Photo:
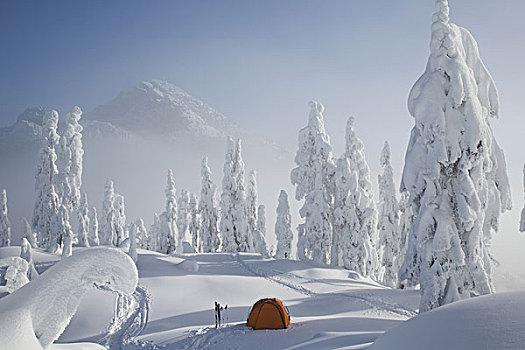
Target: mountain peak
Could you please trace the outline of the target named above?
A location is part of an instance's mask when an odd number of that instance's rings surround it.
[[[136,86],[121,93],[114,99],[104,105],[96,107],[92,112],[85,115],[88,119],[108,122],[123,129],[140,134],[148,134],[158,136],[172,136],[183,134],[201,135],[214,137],[237,133],[239,129],[223,115],[199,99],[173,84],[162,80],[154,79],[149,81],[144,81]]]

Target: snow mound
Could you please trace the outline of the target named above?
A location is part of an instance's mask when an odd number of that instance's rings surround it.
[[[466,300],[453,303],[422,314],[392,329],[378,338],[370,349],[377,350],[386,349],[390,350],[401,349],[407,350],[414,349],[490,349],[521,349],[525,343],[525,324],[523,320],[525,316],[525,292],[513,292],[511,293],[500,293]]]
[[[187,272],[195,273],[199,271],[199,266],[197,262],[193,260],[185,260],[177,264],[177,266]]]
[[[44,273],[11,294],[0,300],[0,343],[6,349],[38,349],[45,348],[51,344],[61,335],[75,313],[82,297],[87,291],[95,286],[122,294],[132,294],[138,284],[138,273],[134,263],[125,253],[114,249],[104,248],[91,248],[79,252],[58,262]]]

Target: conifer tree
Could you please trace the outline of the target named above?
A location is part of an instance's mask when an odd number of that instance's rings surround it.
[[[399,216],[398,205],[393,177],[393,169],[390,162],[390,146],[386,141],[381,154],[380,162],[383,172],[378,175],[379,191],[379,201],[378,205],[379,209],[378,225],[379,237],[379,243],[382,250],[382,264],[384,271],[382,283],[390,287],[395,288],[398,284],[398,273],[403,257],[400,256],[400,245]]]
[[[37,234],[39,244],[43,249],[52,250],[55,246],[56,238],[51,228],[58,212],[59,203],[59,198],[56,191],[54,179],[58,173],[56,165],[56,148],[59,141],[59,137],[57,133],[58,115],[57,111],[47,111],[44,116],[42,129],[43,141],[39,156],[39,162],[37,167],[35,188],[36,192],[36,200],[33,213],[32,225],[33,229]]]
[[[115,193],[114,210],[116,215],[115,228],[115,239],[112,244],[117,247],[121,245],[128,237],[129,235],[126,223],[125,205],[125,201],[124,196],[118,193]]]
[[[201,193],[199,203],[199,212],[201,221],[201,225],[199,241],[200,248],[197,250],[205,253],[210,252],[215,252],[219,250],[220,244],[218,225],[219,220],[217,208],[215,202],[215,196],[216,188],[211,179],[211,172],[208,163],[208,159],[204,158],[202,162],[201,174],[202,176],[202,182]]]
[[[268,251],[266,241],[266,227],[265,206],[263,205],[259,205],[257,211],[257,218],[256,227],[254,233],[254,248],[255,252],[259,253],[264,257],[268,257]]]
[[[409,191],[411,204],[415,214],[415,219],[410,231],[407,252],[400,274],[400,280],[406,279],[409,285],[420,283],[422,296],[420,307],[421,312],[461,299],[467,298],[472,294],[486,294],[494,292],[489,249],[492,231],[497,231],[500,213],[511,208],[510,194],[503,152],[494,138],[489,121],[490,117],[498,117],[499,105],[497,90],[491,77],[481,60],[476,42],[468,31],[449,22],[448,0],[437,0],[432,26],[430,54],[426,70],[410,91],[408,104],[410,113],[415,120],[406,154],[401,189]]]
[[[97,212],[95,207],[92,207],[90,212],[89,215],[89,226],[88,241],[91,247],[92,246],[98,246],[100,245],[99,234],[98,236],[99,229],[99,225]]]
[[[333,220],[333,198],[334,192],[333,177],[335,173],[335,168],[332,157],[332,150],[328,136],[325,131],[323,116],[324,106],[317,102],[310,102],[311,109],[307,126],[299,131],[299,146],[295,159],[297,167],[292,170],[291,175],[292,184],[296,186],[295,198],[299,201],[305,199],[304,203],[300,211],[301,216],[306,221],[298,226],[298,234],[297,257],[301,259],[308,259],[324,263],[329,263],[332,240]]]
[[[11,231],[10,222],[8,217],[7,196],[6,191],[4,188],[0,193],[0,247],[5,247],[10,245],[11,239]]]
[[[159,247],[159,251],[165,254],[171,254],[176,251],[178,234],[177,227],[177,212],[176,189],[172,170],[170,169],[168,172],[167,186],[165,191],[166,197],[166,206],[165,211],[160,215]]]
[[[190,197],[189,207],[190,215],[189,232],[191,239],[191,243],[193,248],[197,253],[199,250],[199,245],[201,225],[199,210],[197,206],[197,198],[193,193]]]
[[[100,225],[100,236],[101,244],[106,245],[116,246],[118,242],[118,234],[117,230],[118,222],[118,215],[115,208],[115,194],[113,182],[114,181],[108,180],[105,186],[105,191],[102,209],[102,215]]]
[[[246,214],[246,187],[244,177],[244,164],[241,154],[241,141],[234,142],[230,137],[228,140],[228,148],[224,167],[223,190],[221,197],[221,216],[220,229],[223,239],[223,251],[228,252],[245,252],[250,251],[250,244],[247,233]]]
[[[90,246],[88,237],[90,228],[89,207],[88,205],[87,194],[84,193],[77,212],[78,224],[78,234],[79,246],[88,247]]]
[[[178,227],[178,239],[177,252],[182,254],[182,247],[183,241],[188,240],[189,230],[190,213],[189,202],[190,198],[187,190],[182,189],[178,198],[177,229]]]
[[[249,174],[248,179],[246,201],[246,212],[247,234],[247,242],[249,247],[249,251],[259,252],[256,247],[258,237],[256,233],[257,228],[258,216],[258,196],[257,192],[256,171],[252,170]]]
[[[82,133],[83,127],[79,124],[82,114],[80,107],[75,106],[66,116],[64,126],[64,130],[60,138],[57,154],[57,163],[58,173],[55,179],[57,192],[61,200],[61,204],[65,206],[71,214],[77,210],[80,204],[81,198],[81,191],[83,164],[82,166],[84,152],[82,142]]]
[[[291,220],[290,209],[288,201],[288,196],[285,190],[281,190],[279,196],[278,201],[278,205],[276,211],[277,214],[276,218],[275,229],[275,233],[277,241],[277,246],[275,256],[276,259],[291,259],[291,247],[293,236],[291,228]]]
[[[363,262],[366,265],[363,271],[360,267],[359,272],[374,279],[378,279],[381,275],[381,267],[379,262],[377,222],[377,212],[373,197],[370,175],[370,170],[365,158],[363,142],[357,137],[354,128],[354,117],[349,117],[346,127],[346,137],[345,152],[342,158],[347,159],[348,163],[350,176],[355,177],[355,189],[352,189],[350,193],[351,199],[349,224],[354,227],[346,232],[356,237],[352,237],[340,238],[348,243],[344,249],[352,249],[359,255],[359,259],[364,259],[366,260],[357,262],[361,267]],[[349,252],[345,253],[342,254],[347,254],[347,259],[353,259],[353,253]],[[351,264],[355,264],[347,261],[346,265]],[[362,245],[356,249],[356,244]],[[344,161],[341,165],[346,168]],[[353,187],[354,183],[352,181],[351,186]],[[352,242],[350,247],[348,242]],[[351,230],[358,230],[354,232]]]

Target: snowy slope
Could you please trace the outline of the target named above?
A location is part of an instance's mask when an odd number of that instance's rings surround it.
[[[236,255],[219,253],[168,257],[157,253],[139,250],[139,285],[145,286],[151,295],[152,303],[149,322],[139,339],[165,345],[169,349],[230,349],[234,348],[267,349],[285,348],[326,349],[344,348],[349,349],[365,349],[382,333],[414,315],[419,301],[419,292],[393,290],[383,287],[348,270],[313,265],[297,261],[264,259],[257,255],[246,254]],[[95,342],[101,339],[110,320],[114,297],[103,292],[90,292],[82,302],[77,313],[61,338],[59,342]],[[271,331],[254,331],[244,325],[251,305],[261,297],[279,297],[288,305],[292,318],[290,329]],[[225,315],[227,325],[218,330],[214,328],[213,301],[228,305]],[[45,253],[36,252],[34,256],[39,270],[58,258]],[[200,268],[197,272],[189,272],[179,264],[188,259],[194,260]],[[0,248],[0,257],[17,254],[17,248]]]
[[[424,313],[398,326],[381,336],[370,349],[376,350],[397,350],[426,349],[430,350],[453,349],[463,350],[472,349],[523,349],[525,345],[525,292],[502,293],[479,297],[458,302],[444,306],[432,311]]]

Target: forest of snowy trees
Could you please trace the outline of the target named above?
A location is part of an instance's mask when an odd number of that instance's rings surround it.
[[[82,190],[83,156],[81,109],[75,106],[60,126],[57,111],[49,111],[44,115],[42,142],[35,178],[36,197],[32,220],[23,219],[24,231],[22,242],[29,277],[35,273],[31,268],[31,249],[38,248],[67,257],[73,253],[73,246],[89,247],[101,245],[124,247],[136,263],[138,249],[147,249],[166,254],[229,252],[248,252],[278,259],[298,259],[348,269],[395,289],[420,286],[422,295],[420,310],[425,311],[469,296],[493,293],[492,268],[494,258],[489,251],[491,237],[498,229],[499,215],[512,207],[504,155],[493,134],[489,120],[499,115],[499,102],[495,84],[480,58],[476,41],[468,31],[449,22],[449,9],[447,0],[438,0],[433,18],[430,54],[426,70],[413,86],[408,101],[409,112],[414,119],[414,126],[410,134],[400,186],[395,183],[389,143],[385,142],[377,161],[382,168],[377,180],[379,192],[374,196],[370,170],[354,117],[348,118],[345,130],[345,146],[343,154],[335,155],[324,125],[324,107],[320,102],[310,101],[307,125],[299,130],[295,166],[291,171],[290,179],[295,188],[295,199],[303,204],[299,212],[302,221],[297,228],[292,227],[288,194],[283,189],[276,197],[276,221],[274,227],[276,246],[269,248],[265,214],[266,206],[258,202],[257,173],[252,169],[247,175],[240,139],[228,138],[220,194],[213,180],[207,157],[202,160],[200,195],[177,187],[177,169],[169,169],[164,190],[165,204],[161,214],[153,213],[153,224],[147,229],[142,217],[131,222],[126,218],[124,196],[117,192],[119,186],[108,179],[104,189],[104,199],[98,212]],[[0,192],[0,246],[13,245],[8,212],[8,194],[5,189]],[[525,209],[523,209],[520,230],[525,232]]]

